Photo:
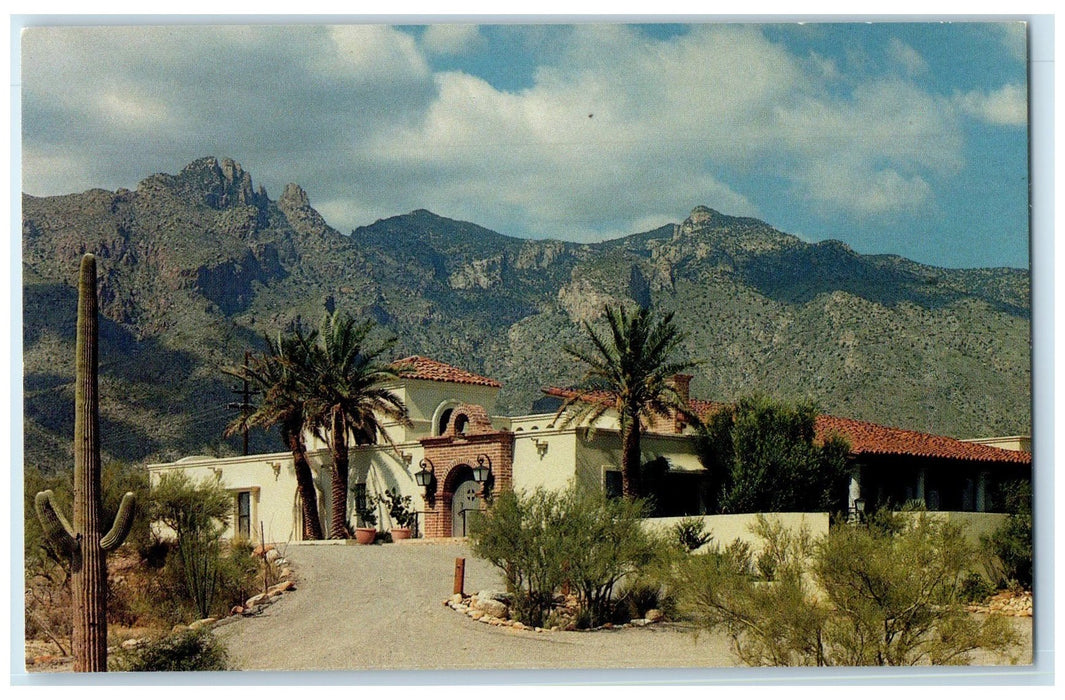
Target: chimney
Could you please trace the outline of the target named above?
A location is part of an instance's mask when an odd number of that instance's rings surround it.
[[[679,374],[675,374],[668,380],[668,384],[674,388],[685,403],[690,399],[689,393],[690,385],[693,375]]]
[[[675,374],[668,380],[668,384],[674,388],[681,399],[685,404],[689,401],[690,395],[690,385],[693,375],[681,374]],[[677,413],[674,418],[674,433],[682,433],[687,424],[685,417]]]

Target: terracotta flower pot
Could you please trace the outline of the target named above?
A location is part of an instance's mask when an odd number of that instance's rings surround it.
[[[359,527],[355,529],[355,535],[356,541],[360,544],[372,544],[375,540],[377,531],[376,528],[367,528]]]
[[[391,533],[393,541],[400,540],[410,539],[411,535],[411,528],[392,528]]]

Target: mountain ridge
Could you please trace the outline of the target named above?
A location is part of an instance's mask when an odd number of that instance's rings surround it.
[[[826,412],[961,437],[1029,430],[1030,285],[1026,271],[1003,268],[960,270],[932,267],[891,255],[862,256],[840,242],[807,243],[754,218],[732,217],[700,204],[685,221],[595,244],[518,238],[419,209],[343,233],[329,226],[300,185],[288,184],[276,202],[234,160],[203,157],[174,175],[151,174],[133,190],[94,190],[55,197],[23,196],[24,345],[27,453],[48,464],[63,462],[67,410],[63,376],[73,376],[70,296],[80,255],[91,250],[99,256],[101,308],[108,334],[100,356],[116,358],[103,381],[113,392],[102,409],[113,431],[126,436],[111,455],[130,460],[233,451],[235,442],[220,439],[232,394],[220,368],[237,363],[244,350],[261,346],[261,337],[300,322],[315,324],[326,307],[374,320],[399,339],[396,355],[423,354],[503,381],[499,409],[510,414],[527,411],[543,385],[573,383],[580,372],[560,351],[561,344],[580,341],[579,321],[596,319],[604,303],[645,303],[673,312],[688,335],[687,354],[712,360],[693,381],[693,394],[724,401],[756,389],[788,399],[813,397]],[[277,449],[272,437],[258,435],[256,449]]]

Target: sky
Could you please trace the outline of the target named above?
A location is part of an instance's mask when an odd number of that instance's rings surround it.
[[[1029,267],[1027,35],[1021,23],[788,23],[460,25],[227,25],[27,28],[21,38],[22,191],[38,196],[135,186],[154,172],[174,173],[203,155],[235,159],[275,200],[289,181],[302,185],[316,209],[343,234],[377,220],[422,208],[513,236],[593,242],[680,222],[699,204],[736,216],[752,216],[808,241],[839,239],[861,253],[892,253],[942,267]]]

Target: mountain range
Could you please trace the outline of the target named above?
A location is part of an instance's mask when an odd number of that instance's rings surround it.
[[[70,464],[73,411],[73,367],[78,259],[87,251],[98,255],[101,320],[101,418],[104,450],[109,458],[132,461],[235,452],[240,440],[221,438],[237,388],[221,368],[239,364],[245,351],[262,348],[262,338],[298,323],[314,325],[328,308],[375,320],[383,333],[397,337],[396,356],[426,355],[502,381],[497,412],[528,413],[546,385],[571,385],[582,373],[561,347],[582,341],[581,321],[596,321],[605,303],[639,303],[675,313],[689,357],[703,360],[692,383],[692,395],[724,402],[755,391],[788,400],[812,398],[825,412],[959,438],[1030,432],[1030,279],[1027,269],[940,269],[892,255],[860,255],[839,241],[808,243],[756,219],[733,217],[700,205],[681,223],[594,244],[520,239],[421,210],[381,220],[344,235],[328,225],[300,186],[290,183],[275,201],[235,161],[208,157],[192,162],[176,175],[152,174],[131,190],[101,190],[51,197],[22,196],[24,325],[25,457],[49,472]],[[279,450],[276,436],[252,433],[252,450]]]

